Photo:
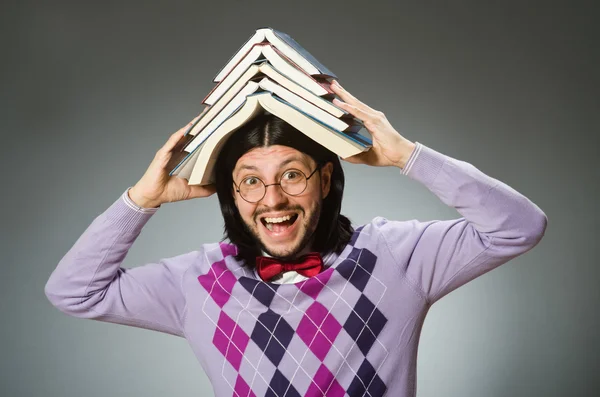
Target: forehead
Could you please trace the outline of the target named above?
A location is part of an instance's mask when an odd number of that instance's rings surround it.
[[[261,172],[267,173],[271,170],[276,170],[283,166],[283,167],[291,165],[290,160],[295,160],[294,165],[298,162],[310,167],[313,162],[309,156],[291,147],[280,145],[273,145],[271,146],[255,148],[247,152],[239,158],[233,171],[234,175],[238,172],[245,169],[252,169]]]

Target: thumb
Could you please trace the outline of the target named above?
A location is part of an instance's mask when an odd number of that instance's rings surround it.
[[[215,193],[216,191],[216,185],[214,184],[211,184],[207,185],[190,185],[191,193],[190,198],[198,198],[207,197]]]
[[[362,152],[355,155],[347,157],[348,158],[343,158],[344,161],[355,164],[361,164],[365,163],[367,152]]]

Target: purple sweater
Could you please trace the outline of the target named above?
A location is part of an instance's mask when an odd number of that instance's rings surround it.
[[[145,224],[158,209],[143,209],[136,206],[123,194],[103,213],[97,216],[59,263],[46,284],[45,293],[52,304],[69,315],[155,330],[186,338],[211,381],[216,396],[415,396],[417,350],[421,329],[430,306],[451,291],[534,247],[544,234],[548,219],[538,206],[506,184],[486,175],[469,163],[455,159],[416,142],[416,146],[402,173],[424,185],[444,203],[457,209],[463,217],[451,220],[395,221],[379,217],[357,228],[350,242],[340,255],[329,255],[323,272],[299,283],[278,284],[264,282],[234,259],[236,246],[224,243],[203,244],[197,250],[133,268],[124,268],[120,266]]]

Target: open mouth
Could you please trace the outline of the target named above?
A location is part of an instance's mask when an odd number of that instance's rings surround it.
[[[284,232],[293,226],[298,217],[298,214],[289,215],[282,217],[278,217],[272,218],[268,217],[264,217],[260,219],[261,222],[269,232],[277,234]]]

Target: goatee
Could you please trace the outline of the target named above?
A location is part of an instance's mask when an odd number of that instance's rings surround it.
[[[301,253],[310,247],[315,233],[320,216],[321,208],[321,202],[320,200],[311,215],[309,219],[303,217],[304,221],[301,227],[303,228],[304,234],[299,242],[296,246],[288,248],[287,252],[276,252],[269,250],[267,246],[264,244],[259,235],[257,230],[249,228],[246,224],[246,227],[257,243],[258,249],[272,256],[284,260],[290,260],[296,258]],[[307,213],[301,208],[297,207],[292,209],[298,209],[303,216]]]

